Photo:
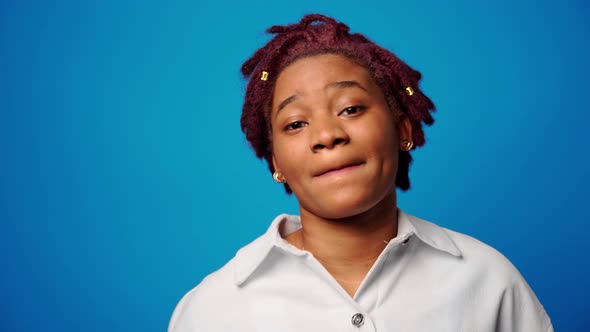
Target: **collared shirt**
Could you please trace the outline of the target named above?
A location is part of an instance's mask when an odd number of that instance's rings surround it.
[[[353,297],[348,294],[312,254],[292,246],[282,237],[302,227],[298,216],[280,215],[274,220],[266,233],[242,249],[221,269],[205,278],[199,285],[185,295],[176,307],[169,325],[168,332],[222,332],[357,331],[444,331],[487,332],[498,331],[539,332],[554,331],[551,322],[543,307],[519,272],[502,254],[472,237],[449,230],[400,211],[398,215],[398,234],[386,247],[375,262]]]

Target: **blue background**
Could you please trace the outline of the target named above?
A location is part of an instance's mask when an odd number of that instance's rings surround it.
[[[238,249],[265,231],[272,218],[280,212],[297,213],[297,202],[273,182],[264,164],[254,157],[240,131],[239,122],[244,85],[239,76],[240,64],[269,38],[262,31],[272,24],[294,23],[305,13],[320,12],[333,16],[391,50],[423,73],[422,87],[437,105],[436,124],[427,130],[428,144],[417,152],[411,172],[413,188],[399,197],[399,205],[406,211],[476,237],[499,249],[518,267],[550,314],[557,331],[590,331],[588,218],[589,176],[587,125],[589,119],[588,90],[590,47],[590,7],[586,1],[361,1],[125,1],[1,1],[0,15],[0,331],[163,331],[178,299],[206,275],[223,265]]]

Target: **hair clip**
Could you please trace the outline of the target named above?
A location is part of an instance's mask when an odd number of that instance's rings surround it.
[[[405,88],[406,93],[408,96],[412,96],[414,93],[414,91],[412,87],[410,86],[409,86]]]
[[[263,81],[266,81],[268,78],[268,72],[266,71],[262,71],[262,74],[260,79]]]

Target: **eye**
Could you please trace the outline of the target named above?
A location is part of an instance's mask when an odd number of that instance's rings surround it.
[[[299,129],[305,126],[306,124],[305,122],[301,121],[294,121],[294,122],[287,124],[284,128],[285,131],[291,131]]]
[[[360,114],[360,113],[366,109],[366,107],[362,106],[351,106],[346,108],[339,113],[339,115],[344,116],[352,116]]]

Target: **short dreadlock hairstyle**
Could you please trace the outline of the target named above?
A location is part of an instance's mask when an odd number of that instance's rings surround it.
[[[290,64],[302,58],[323,54],[336,54],[344,56],[367,69],[370,74],[380,87],[391,110],[398,116],[406,116],[411,124],[414,147],[425,145],[425,138],[422,124],[431,125],[434,121],[431,113],[435,110],[433,103],[417,86],[422,74],[410,67],[391,52],[379,46],[360,33],[351,34],[347,25],[320,14],[305,15],[297,24],[270,27],[267,32],[275,35],[267,44],[257,50],[241,67],[242,74],[248,82],[246,90],[241,119],[241,127],[258,158],[263,158],[267,161],[271,174],[275,172],[272,161],[272,132],[270,114],[275,82],[280,72]],[[399,151],[399,162],[395,185],[402,190],[407,190],[411,187],[408,172],[412,158],[409,151]],[[286,192],[291,193],[289,186],[285,184]]]

